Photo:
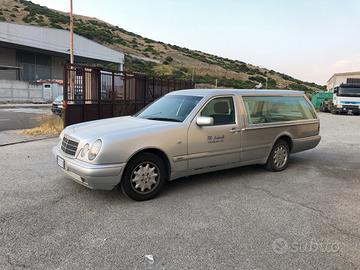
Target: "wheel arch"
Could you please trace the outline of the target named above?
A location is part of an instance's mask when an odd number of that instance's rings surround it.
[[[283,140],[288,143],[289,148],[289,152],[291,152],[293,148],[293,139],[291,135],[290,134],[286,132],[281,134],[274,140],[272,148],[273,148],[277,141],[282,140]]]
[[[158,148],[152,147],[146,147],[148,148],[144,148],[140,149],[131,155],[127,161],[127,164],[136,157],[144,153],[151,153],[156,155],[160,157],[163,161],[165,165],[167,171],[168,177],[169,178],[171,174],[171,168],[172,168],[169,157],[167,155],[164,151]],[[126,171],[126,167],[127,167],[126,165],[125,169]]]

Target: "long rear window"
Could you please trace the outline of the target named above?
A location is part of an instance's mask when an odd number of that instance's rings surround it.
[[[315,119],[316,115],[311,106],[303,96],[247,96],[243,98],[247,115],[247,119],[249,124],[256,124],[269,123],[291,121],[311,119]]]

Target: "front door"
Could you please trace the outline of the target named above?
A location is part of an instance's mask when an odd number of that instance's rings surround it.
[[[224,165],[239,162],[240,158],[241,134],[236,111],[234,104],[234,96],[222,96],[210,99],[197,116],[201,116],[212,117],[214,120],[214,124],[210,126],[198,126],[196,122],[196,116],[193,120],[188,131],[188,158],[189,169],[199,169]]]

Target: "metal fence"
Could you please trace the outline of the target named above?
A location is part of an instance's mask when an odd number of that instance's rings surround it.
[[[158,98],[172,91],[182,89],[190,89],[194,87],[192,81],[184,81],[167,78],[150,78],[146,76],[138,74],[132,74],[124,72],[117,72],[95,67],[82,66],[78,65],[66,65],[64,75],[64,122],[65,126],[86,121],[133,114]]]

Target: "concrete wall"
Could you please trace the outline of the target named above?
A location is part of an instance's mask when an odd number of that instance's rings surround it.
[[[64,73],[64,69],[65,63],[66,62],[65,58],[62,58],[53,56],[52,59],[52,67],[51,65],[52,73],[52,79],[63,80]]]
[[[0,65],[11,66],[16,66],[16,51],[15,49],[11,49],[5,48],[0,47]],[[14,80],[18,79],[16,77],[16,70],[0,70],[0,80],[5,79]]]
[[[11,103],[20,102],[50,102],[54,100],[59,94],[62,94],[62,86],[57,84],[51,84],[50,89],[43,86],[48,83],[40,84],[35,84],[27,82],[14,80],[0,80],[0,102],[13,102]]]

